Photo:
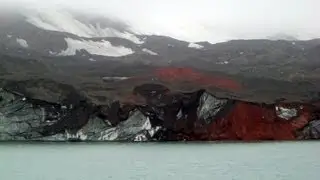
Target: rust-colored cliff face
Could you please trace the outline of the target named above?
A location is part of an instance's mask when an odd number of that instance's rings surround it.
[[[245,141],[260,140],[294,140],[298,138],[297,133],[299,130],[308,125],[309,122],[313,120],[315,114],[313,106],[302,104],[271,104],[269,105],[256,103],[252,103],[240,101],[233,101],[228,103],[226,102],[221,104],[214,102],[206,108],[209,111],[218,111],[209,116],[205,117],[208,119],[202,119],[196,114],[199,114],[199,106],[189,107],[184,105],[183,102],[169,105],[158,109],[159,112],[164,112],[161,121],[156,123],[162,124],[166,129],[170,129],[170,137],[166,137],[171,140],[241,140]],[[152,111],[152,108],[147,112],[157,111],[155,106]],[[213,97],[215,101],[221,101],[220,99]],[[176,115],[180,113],[180,117]]]
[[[196,71],[190,68],[159,68],[154,73],[157,78],[161,81],[169,83],[169,82],[174,83],[189,83],[195,86],[199,86],[199,88],[208,87],[217,87],[223,89],[237,91],[237,90],[241,90],[242,86],[237,82],[231,79],[229,79],[225,77],[219,77]]]
[[[213,123],[209,127],[210,131],[210,135],[209,139],[213,140],[222,139],[243,140],[247,141],[252,140],[292,140],[296,139],[295,135],[295,131],[303,127],[311,120],[310,115],[310,111],[306,106],[301,105],[301,110],[299,107],[297,116],[289,119],[285,119],[277,116],[276,111],[276,107],[279,107],[275,104],[266,106],[266,105],[248,103],[239,101],[235,105],[233,109],[224,117],[218,119]]]

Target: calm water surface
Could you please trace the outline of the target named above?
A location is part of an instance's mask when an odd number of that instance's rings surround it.
[[[217,144],[121,144],[88,144],[84,143],[76,144],[65,144],[57,143],[35,144],[0,143],[0,180],[104,180],[108,179],[121,180],[127,180],[131,179],[138,180],[199,180],[203,179],[210,180],[280,180],[284,179],[289,180],[319,179],[320,175],[320,142],[311,142],[297,143],[292,142],[288,143],[266,143],[232,144],[221,143]]]

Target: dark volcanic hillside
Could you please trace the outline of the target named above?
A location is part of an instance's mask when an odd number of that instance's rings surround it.
[[[290,42],[260,40],[242,41],[240,45],[238,41],[233,41],[225,43],[223,49],[220,44],[212,45],[218,47],[213,49],[197,50],[192,49],[187,53],[188,48],[177,47],[177,51],[172,49],[166,50],[164,57],[159,53],[157,56],[140,54],[134,54],[123,57],[104,57],[100,56],[101,59],[94,61],[88,61],[88,57],[78,56],[57,57],[41,56],[26,56],[15,55],[11,53],[2,52],[1,59],[1,80],[19,81],[39,79],[45,79],[62,83],[70,84],[83,91],[89,94],[111,98],[116,97],[105,94],[104,89],[116,88],[131,89],[135,86],[144,83],[155,82],[156,70],[160,68],[170,67],[185,68],[190,68],[213,76],[230,78],[240,83],[244,87],[241,91],[231,92],[235,97],[252,101],[268,100],[269,102],[280,97],[297,101],[309,100],[313,98],[313,94],[317,92],[319,87],[318,82],[319,63],[316,59],[317,53],[317,46],[303,42],[295,42],[303,44],[305,50],[298,49],[294,49]],[[103,77],[127,77],[134,78],[137,80],[109,82],[103,81]],[[273,45],[263,46],[259,49],[253,49],[249,47],[245,50],[242,44],[246,43],[250,45],[253,43],[263,43],[268,42]],[[208,87],[214,93],[218,93],[225,90]],[[194,88],[185,87],[185,90],[194,90]],[[167,47],[162,47],[164,52]],[[162,46],[157,45],[159,50]],[[283,51],[278,51],[282,47]]]

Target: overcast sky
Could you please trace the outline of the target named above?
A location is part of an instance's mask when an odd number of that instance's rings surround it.
[[[263,38],[278,33],[285,33],[299,37],[297,38],[306,39],[320,37],[320,25],[319,21],[320,15],[320,0],[57,0],[53,1],[37,0],[0,0],[0,5],[15,1],[20,5],[22,1],[30,5],[36,4],[40,7],[50,7],[55,5],[72,7],[84,11],[93,12],[97,12],[118,17],[128,22],[135,29],[145,33],[153,33],[167,35],[180,39],[191,41],[204,41],[217,42],[232,39],[240,38],[244,39],[259,38]]]

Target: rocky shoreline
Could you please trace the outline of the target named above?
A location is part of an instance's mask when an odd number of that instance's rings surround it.
[[[246,141],[273,140],[307,140],[320,138],[320,111],[315,103],[284,103],[266,104],[216,97],[204,90],[186,93],[172,91],[164,85],[158,84],[145,84],[135,87],[128,101],[115,101],[107,105],[96,105],[80,95],[75,93],[71,94],[60,103],[54,103],[28,97],[16,92],[1,88],[0,95],[0,141],[19,141],[23,140],[32,141],[123,141],[127,142],[146,141]]]

